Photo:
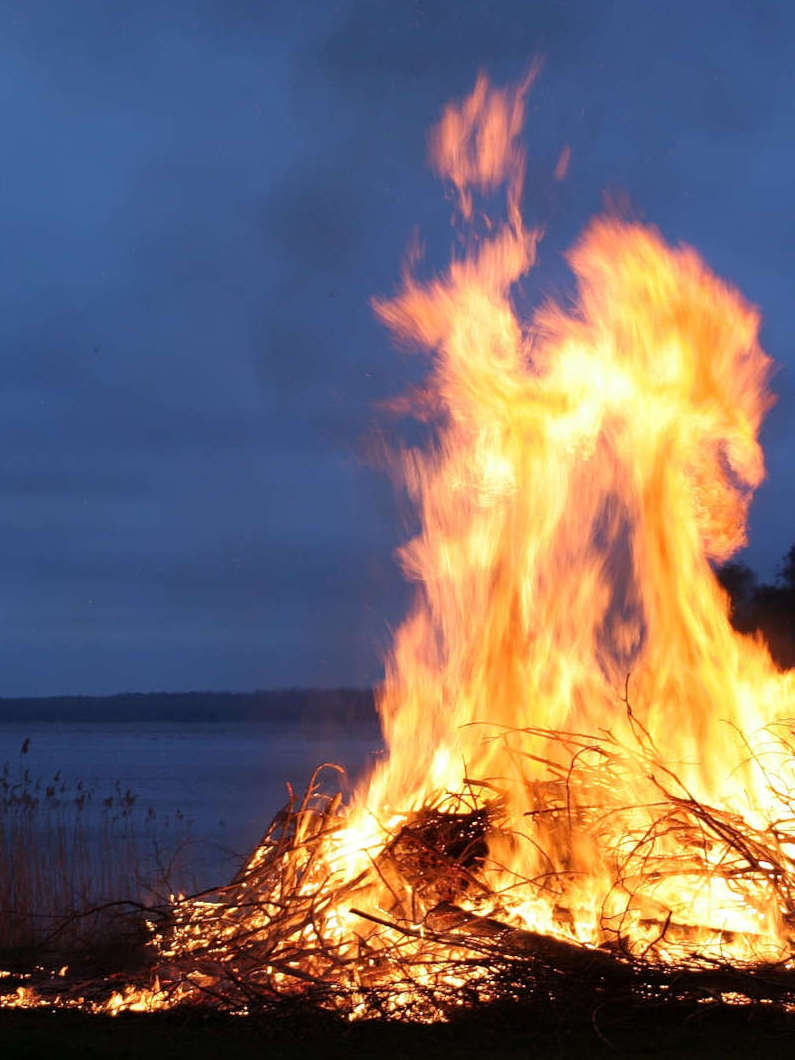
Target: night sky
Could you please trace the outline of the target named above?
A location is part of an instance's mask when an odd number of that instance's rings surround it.
[[[393,557],[409,519],[373,455],[387,420],[376,407],[418,373],[418,360],[395,350],[370,310],[369,297],[392,292],[415,225],[439,268],[450,250],[450,206],[426,165],[426,133],[447,100],[467,94],[480,67],[500,84],[520,77],[536,55],[545,61],[529,105],[526,216],[547,227],[533,290],[541,294],[567,287],[559,257],[609,193],[674,241],[686,240],[763,311],[763,344],[780,365],[773,383],[779,398],[763,432],[769,475],[753,508],[751,546],[743,558],[768,579],[795,538],[795,366],[793,290],[795,251],[795,4],[759,0],[514,2],[186,0],[19,0],[0,4],[2,167],[0,538],[0,696],[370,683],[380,677],[383,652],[408,600]],[[572,148],[569,176],[559,185],[552,174],[566,144]]]

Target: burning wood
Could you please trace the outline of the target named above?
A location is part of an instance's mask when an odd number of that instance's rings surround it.
[[[483,891],[483,885],[475,875],[487,853],[488,810],[484,807],[464,812],[448,812],[426,809],[413,816],[389,843],[378,859],[379,870],[384,876],[397,874],[410,886],[413,899],[425,906],[454,900],[471,889]]]

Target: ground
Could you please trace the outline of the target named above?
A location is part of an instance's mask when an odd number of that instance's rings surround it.
[[[223,1057],[233,1060],[297,1060],[315,1056],[320,1060],[387,1060],[405,1058],[487,1057],[496,1059],[586,1057],[731,1058],[747,1057],[751,1052],[770,1060],[792,1056],[795,1048],[795,1018],[770,1006],[733,1006],[691,1003],[631,1013],[605,1010],[567,1020],[565,1012],[534,1009],[486,1009],[448,1025],[414,1026],[375,1022],[343,1026],[320,1015],[300,1011],[277,1017],[244,1019],[183,1012],[95,1017],[64,1011],[12,1011],[0,1013],[0,1055],[21,1060],[42,1057],[88,1060],[113,1056],[114,1060],[190,1058],[196,1060]]]

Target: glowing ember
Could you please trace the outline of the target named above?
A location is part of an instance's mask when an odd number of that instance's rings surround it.
[[[530,958],[575,971],[586,946],[604,975],[721,961],[744,964],[789,960],[795,911],[795,774],[786,715],[795,700],[794,674],[777,672],[763,643],[736,634],[709,561],[724,561],[743,543],[748,501],[765,474],[757,434],[767,408],[769,360],[757,344],[759,314],[686,247],[669,248],[655,230],[606,216],[593,221],[568,257],[578,288],[572,306],[545,304],[526,322],[518,317],[511,292],[533,264],[539,232],[525,230],[519,208],[525,164],[520,136],[529,82],[500,92],[480,77],[470,98],[447,108],[431,139],[432,168],[453,185],[466,248],[442,276],[424,283],[407,270],[399,294],[375,307],[395,336],[432,354],[426,384],[413,409],[436,427],[433,445],[404,454],[404,482],[420,513],[422,531],[401,550],[406,573],[419,584],[413,609],[396,635],[379,704],[389,754],[344,810],[309,800],[278,821],[237,882],[202,900],[174,902],[174,927],[158,934],[160,982],[155,989],[115,995],[109,1007],[164,1006],[186,998],[223,1002],[243,1012],[252,998],[308,990],[355,1016],[373,1010],[434,1018],[436,998],[492,997],[499,962]],[[504,218],[486,218],[480,198],[506,189]]]

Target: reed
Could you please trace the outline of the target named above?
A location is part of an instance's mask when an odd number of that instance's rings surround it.
[[[179,811],[174,818],[158,818],[153,808],[142,805],[137,795],[117,781],[109,791],[100,791],[82,780],[70,781],[60,770],[50,777],[36,776],[29,762],[30,740],[24,740],[17,763],[6,762],[0,772],[0,952],[27,951],[41,947],[62,950],[100,946],[119,926],[119,909],[168,901],[169,895],[192,888],[189,863],[190,825]]]

